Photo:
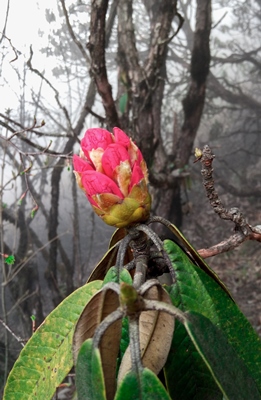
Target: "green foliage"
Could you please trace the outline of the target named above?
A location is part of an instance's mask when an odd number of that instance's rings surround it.
[[[124,282],[130,285],[132,285],[132,278],[130,274],[126,269],[122,269],[120,272],[120,277],[119,275],[116,268],[115,267],[111,267],[105,276],[104,280],[103,281],[103,286],[108,283],[111,282],[119,283],[119,281],[122,282]]]
[[[134,372],[129,372],[125,377],[121,383],[116,393],[115,400],[135,400],[139,399],[143,400],[147,399],[154,400],[169,400],[171,399],[166,391],[166,390],[155,374],[151,370],[144,368],[137,374]]]
[[[238,356],[243,360],[253,378],[256,382],[261,392],[261,341],[249,322],[232,299],[222,288],[219,284],[198,267],[194,265],[184,252],[173,242],[168,240],[164,242],[164,246],[171,259],[176,276],[176,283],[168,288],[173,304],[178,307],[183,311],[193,311],[204,315],[226,335],[228,341],[233,347]],[[185,339],[179,331],[176,339],[176,330],[174,335],[172,352],[181,351],[180,345]],[[185,362],[185,357],[193,359],[198,366],[198,361],[194,359],[193,353],[194,349],[190,347],[190,351],[183,353],[183,359]],[[170,370],[177,367],[178,360],[174,357],[170,360],[171,354],[168,361],[172,366]],[[174,383],[173,378],[170,372],[168,373],[170,385]],[[198,367],[201,374],[205,372],[202,365]],[[196,368],[194,373],[198,374]],[[174,391],[178,388],[173,387]],[[194,358],[198,359],[198,355]]]
[[[205,317],[203,315],[192,312],[188,314],[188,321],[184,324],[196,349],[202,358],[212,375],[215,381],[222,392],[225,399],[230,399],[245,400],[249,399],[256,400],[260,399],[260,394],[254,381],[250,375],[250,372],[236,353],[232,346],[229,345],[226,335],[221,330],[217,328]]]
[[[92,339],[87,339],[83,344],[80,349],[77,360],[76,369],[76,382],[77,394],[78,400],[93,400],[97,399],[102,400],[106,400],[105,390],[105,386],[102,368],[101,358],[98,349],[92,347]]]
[[[6,257],[5,255],[5,259],[4,262],[9,265],[11,265],[15,263],[15,256],[13,255],[7,255]]]
[[[94,281],[77,290],[60,304],[46,319],[26,345],[9,376],[4,395],[4,400],[21,399],[51,399],[55,389],[73,366],[72,349],[72,338],[76,333],[75,327],[82,321],[82,328],[77,330],[80,342],[76,368],[76,383],[78,400],[134,400],[138,399],[195,400],[261,400],[261,342],[256,333],[237,306],[227,289],[205,262],[201,261],[197,267],[176,243],[166,239],[164,248],[171,262],[175,275],[175,282],[166,289],[170,297],[169,302],[164,301],[165,290],[158,284],[153,290],[153,280],[151,288],[138,292],[131,286],[136,295],[138,302],[129,315],[123,312],[126,303],[118,301],[123,288],[122,283],[129,287],[132,283],[132,277],[125,268],[119,273],[115,266],[109,269],[103,281]],[[147,335],[146,331],[155,330],[153,319],[144,316],[148,311],[142,312],[150,303],[152,308],[145,309],[175,317],[175,327],[170,349],[164,369],[164,378],[159,379],[150,369],[139,367],[124,370],[116,388],[115,373],[111,374],[111,365],[123,365],[125,350],[134,344],[131,334],[132,320],[135,313],[143,330],[139,332],[141,338],[145,333],[148,342],[145,347],[153,346],[154,335]],[[162,337],[168,338],[167,323],[160,326],[162,330]],[[112,313],[120,313],[116,320],[122,319],[121,332]],[[97,340],[98,331],[104,325],[101,342]],[[84,337],[87,330],[93,333]],[[102,264],[102,269],[107,270]]]
[[[46,319],[33,335],[22,351],[11,372],[8,378],[4,393],[4,400],[28,400],[32,399],[43,400],[51,399],[56,388],[62,381],[73,366],[72,349],[72,338],[74,329],[77,321],[83,309],[92,296],[101,288],[102,281],[95,281],[80,288],[73,293],[62,302]]]

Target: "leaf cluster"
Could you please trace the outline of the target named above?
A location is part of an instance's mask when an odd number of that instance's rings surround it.
[[[56,389],[73,367],[73,357],[76,368],[76,386],[78,399],[185,399],[209,399],[213,400],[234,399],[261,399],[261,341],[224,286],[205,263],[200,266],[175,242],[168,240],[164,241],[164,251],[170,260],[175,279],[171,285],[161,285],[156,279],[150,279],[136,289],[130,274],[124,267],[119,275],[117,267],[110,268],[106,274],[109,256],[122,237],[118,230],[111,242],[111,248],[96,268],[96,275],[103,274],[103,280],[95,280],[78,289],[68,297],[50,314],[28,342],[22,351],[9,376],[5,390],[4,399],[46,399],[51,398]],[[135,354],[135,346],[139,343],[140,363]],[[138,339],[133,332],[137,327]],[[125,257],[125,266],[130,261]]]

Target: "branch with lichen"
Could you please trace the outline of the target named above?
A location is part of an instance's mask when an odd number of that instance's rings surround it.
[[[235,233],[223,241],[207,249],[201,249],[197,251],[204,259],[221,253],[229,251],[237,247],[242,243],[248,240],[255,240],[261,242],[261,224],[254,227],[249,224],[241,211],[235,207],[228,209],[225,208],[216,190],[215,189],[212,164],[215,157],[208,145],[205,145],[202,151],[200,149],[196,149],[195,154],[196,158],[195,162],[200,161],[202,165],[201,173],[203,178],[203,184],[205,188],[207,197],[208,197],[210,204],[214,211],[218,214],[221,219],[233,221],[235,225],[234,229]]]

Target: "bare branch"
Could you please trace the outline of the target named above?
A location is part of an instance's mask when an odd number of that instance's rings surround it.
[[[256,100],[248,95],[246,94],[241,90],[240,93],[234,93],[233,91],[229,90],[224,86],[222,84],[219,79],[217,79],[211,72],[209,75],[208,88],[213,91],[224,100],[230,103],[237,104],[244,106],[250,109],[259,114],[260,114],[261,104],[261,103]],[[238,86],[237,89],[239,89]]]
[[[254,227],[250,226],[242,213],[238,208],[234,207],[228,210],[224,206],[218,195],[214,185],[212,162],[215,157],[208,145],[204,146],[202,153],[198,148],[196,152],[197,157],[196,161],[200,161],[202,164],[202,168],[201,173],[203,178],[203,182],[206,192],[206,194],[214,211],[218,214],[221,219],[233,221],[235,225],[235,234],[232,235],[227,239],[207,249],[202,249],[198,250],[199,254],[204,258],[210,257],[221,253],[229,251],[237,247],[245,241],[252,240],[261,241],[261,230],[260,225]]]
[[[66,21],[67,28],[72,39],[82,54],[84,59],[85,59],[87,65],[90,65],[90,59],[87,54],[81,42],[76,37],[70,22],[68,13],[65,5],[65,1],[64,0],[60,0],[60,3],[61,1],[63,11]]]
[[[49,87],[53,90],[55,94],[55,98],[57,103],[59,107],[63,112],[64,114],[71,131],[73,134],[73,130],[69,114],[65,106],[62,106],[62,103],[61,105],[59,97],[59,93],[57,90],[45,76],[37,69],[32,67],[32,61],[33,53],[32,46],[30,46],[30,56],[27,62],[27,65],[32,72],[33,72],[37,75],[48,84]]]
[[[36,130],[31,128],[30,131],[38,136],[58,137],[69,137],[72,135],[66,134],[58,134],[46,132],[40,132]],[[12,124],[18,126],[23,132],[27,130],[29,129],[27,128],[25,128],[22,124],[17,121],[16,121],[4,114],[0,113],[0,117]],[[43,126],[43,123],[41,123],[41,126]],[[61,125],[60,127],[63,129],[64,129]],[[55,122],[57,123],[57,119]],[[54,117],[53,120],[55,120]],[[5,127],[7,127],[6,124]],[[15,132],[15,130],[12,131]]]
[[[23,339],[22,339],[13,332],[5,322],[1,319],[0,318],[0,322],[9,333],[11,333],[12,336],[20,343],[23,348],[24,346]]]

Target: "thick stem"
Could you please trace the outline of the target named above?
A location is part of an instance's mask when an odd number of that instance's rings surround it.
[[[174,283],[175,279],[175,274],[173,269],[172,264],[167,254],[164,249],[162,241],[160,239],[156,233],[150,228],[146,225],[142,224],[136,227],[136,229],[141,231],[145,233],[153,242],[159,251],[163,252],[162,253],[167,266],[168,266],[169,271]]]
[[[132,370],[137,373],[138,376],[140,372],[143,368],[141,358],[140,348],[139,331],[139,317],[137,314],[134,316],[129,317],[129,329],[130,345],[130,349],[132,366]]]

